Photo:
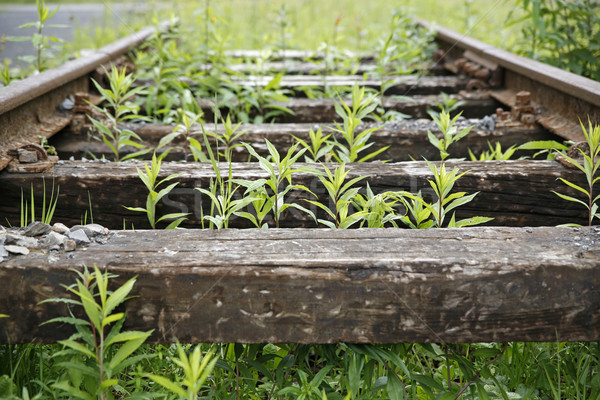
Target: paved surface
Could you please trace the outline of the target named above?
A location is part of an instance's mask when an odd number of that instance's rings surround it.
[[[68,28],[47,28],[43,31],[45,35],[57,37],[66,40],[71,40],[76,29],[88,26],[125,26],[128,19],[128,15],[142,9],[144,3],[140,1],[136,3],[114,5],[96,4],[63,4],[59,6],[59,11],[45,24],[59,24],[68,25]],[[19,29],[20,25],[38,20],[36,5],[0,5],[0,37],[9,36],[29,36],[35,31],[35,27]],[[9,58],[14,60],[20,56],[33,54],[33,46],[31,41],[19,42],[3,41],[4,43],[0,51],[0,61]],[[57,5],[48,5],[50,10],[54,10]]]

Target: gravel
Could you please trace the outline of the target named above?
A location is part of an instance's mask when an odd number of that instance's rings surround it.
[[[25,227],[21,228],[5,228],[0,225],[0,262],[12,257],[19,256],[26,256],[31,252],[42,253],[44,254],[53,253],[49,256],[55,258],[61,252],[68,252],[71,254],[80,247],[85,251],[87,245],[93,242],[101,245],[106,244],[111,234],[108,229],[98,224],[76,225],[70,228],[61,223],[56,223],[52,226],[38,221],[34,221]]]

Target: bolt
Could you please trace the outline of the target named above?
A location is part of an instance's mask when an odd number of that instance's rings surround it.
[[[28,150],[21,148],[17,149],[18,155],[18,159],[20,163],[34,163],[38,162],[38,155],[36,151],[34,150]]]
[[[530,113],[526,113],[522,114],[520,119],[522,123],[527,124],[534,124],[536,120],[535,117],[535,115]]]
[[[481,68],[476,71],[475,72],[474,77],[483,81],[487,81],[491,75],[489,70],[486,68]]]
[[[432,55],[433,60],[439,63],[440,62],[444,60],[445,56],[445,52],[441,49],[439,49],[439,48],[435,50]]]
[[[529,104],[531,95],[530,96],[530,92],[526,91],[521,91],[516,94],[516,104],[524,105]]]

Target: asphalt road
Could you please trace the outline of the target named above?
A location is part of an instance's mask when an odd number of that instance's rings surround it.
[[[76,29],[88,26],[120,26],[125,25],[129,14],[145,7],[141,1],[137,3],[124,4],[63,4],[59,6],[59,11],[45,24],[56,24],[67,25],[69,28],[45,28],[43,32],[46,35],[60,38],[64,40],[72,40]],[[20,25],[38,20],[36,5],[0,5],[0,37],[13,36],[29,36],[36,31],[34,27],[19,29]],[[3,44],[0,47],[0,61],[7,58],[15,60],[18,56],[33,55],[33,46],[31,41],[19,42],[13,42],[2,40]],[[54,10],[57,5],[49,5],[50,10]]]

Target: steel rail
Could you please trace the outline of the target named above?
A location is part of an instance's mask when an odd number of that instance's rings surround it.
[[[7,155],[9,151],[36,141],[38,135],[49,137],[69,123],[70,119],[68,115],[57,112],[57,108],[66,97],[80,91],[87,91],[89,86],[89,80],[86,76],[101,66],[113,60],[139,45],[155,32],[167,29],[172,23],[163,23],[155,27],[148,27],[127,36],[99,49],[88,55],[68,62],[62,65],[14,82],[0,90],[0,171],[6,166],[12,158]]]
[[[143,43],[148,37],[158,30],[168,29],[169,23],[164,23],[156,27],[147,27],[101,48],[88,55],[69,61],[62,65],[42,72],[11,84],[0,90],[0,114],[5,113],[27,102],[62,86],[93,71],[100,66],[110,61]]]
[[[579,121],[600,123],[600,82],[589,79],[584,77],[535,60],[514,54],[441,26],[436,26],[426,21],[420,21],[421,25],[436,31],[436,40],[444,52],[444,56],[460,57],[462,52],[469,52],[471,56],[501,67],[503,71],[502,89],[490,91],[492,96],[509,106],[514,105],[516,93],[523,90],[530,92],[532,102],[537,108],[536,121],[546,128],[567,139],[574,140],[582,140],[582,136]]]

